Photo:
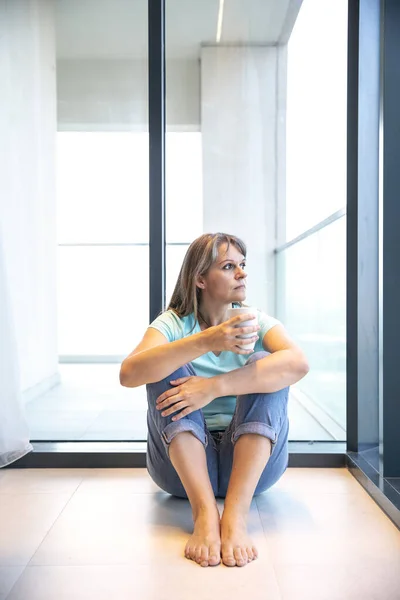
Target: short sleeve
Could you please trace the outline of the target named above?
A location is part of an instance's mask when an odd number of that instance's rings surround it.
[[[151,323],[150,323],[149,327],[154,328],[161,332],[166,338],[168,342],[172,342],[182,338],[183,336],[183,332],[181,320],[172,310],[167,310],[160,315]]]
[[[280,325],[281,323],[280,321],[274,318],[259,310],[258,311],[258,323],[260,327],[258,333],[261,343],[266,333],[270,330],[270,329],[276,325]]]

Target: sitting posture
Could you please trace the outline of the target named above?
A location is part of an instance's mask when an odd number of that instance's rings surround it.
[[[185,556],[203,566],[214,566],[222,562],[228,566],[243,566],[257,558],[257,551],[247,533],[247,518],[252,498],[275,484],[288,467],[288,436],[289,424],[287,411],[289,387],[308,373],[307,361],[302,351],[290,338],[280,322],[257,309],[257,325],[248,326],[240,325],[254,316],[243,313],[228,319],[228,309],[242,306],[246,296],[246,247],[242,240],[232,235],[218,233],[202,235],[191,244],[184,259],[168,309],[151,323],[139,344],[121,365],[120,381],[123,386],[134,387],[146,384],[148,404],[147,420],[148,424],[147,469],[154,482],[165,491],[176,496],[189,499],[193,514],[194,530],[185,548]],[[225,498],[224,509],[221,519],[215,497]],[[255,342],[254,350],[242,349],[251,342]],[[245,334],[253,336],[242,339]]]

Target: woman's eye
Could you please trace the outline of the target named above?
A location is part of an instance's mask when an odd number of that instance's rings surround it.
[[[227,270],[235,266],[231,263],[227,263],[223,268],[225,269],[223,270]],[[241,263],[240,267],[243,269],[247,266],[246,265],[245,263]]]

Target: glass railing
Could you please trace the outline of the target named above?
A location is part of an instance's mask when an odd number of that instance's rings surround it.
[[[346,217],[344,216],[295,244],[284,249],[277,254],[277,271],[278,275],[277,298],[277,315],[282,321],[294,339],[306,353],[310,366],[309,374],[295,386],[294,390],[304,402],[310,412],[314,411],[334,429],[336,438],[345,440],[346,418]]]

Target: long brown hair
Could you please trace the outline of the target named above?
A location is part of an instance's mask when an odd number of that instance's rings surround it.
[[[198,277],[205,276],[210,268],[217,259],[219,247],[226,242],[228,251],[230,243],[246,257],[247,249],[245,243],[236,236],[219,232],[217,233],[207,233],[202,235],[192,242],[187,251],[180,270],[176,285],[167,310],[172,310],[181,318],[194,312],[195,323],[198,319],[198,309],[200,301],[201,290],[196,286],[196,281]]]

